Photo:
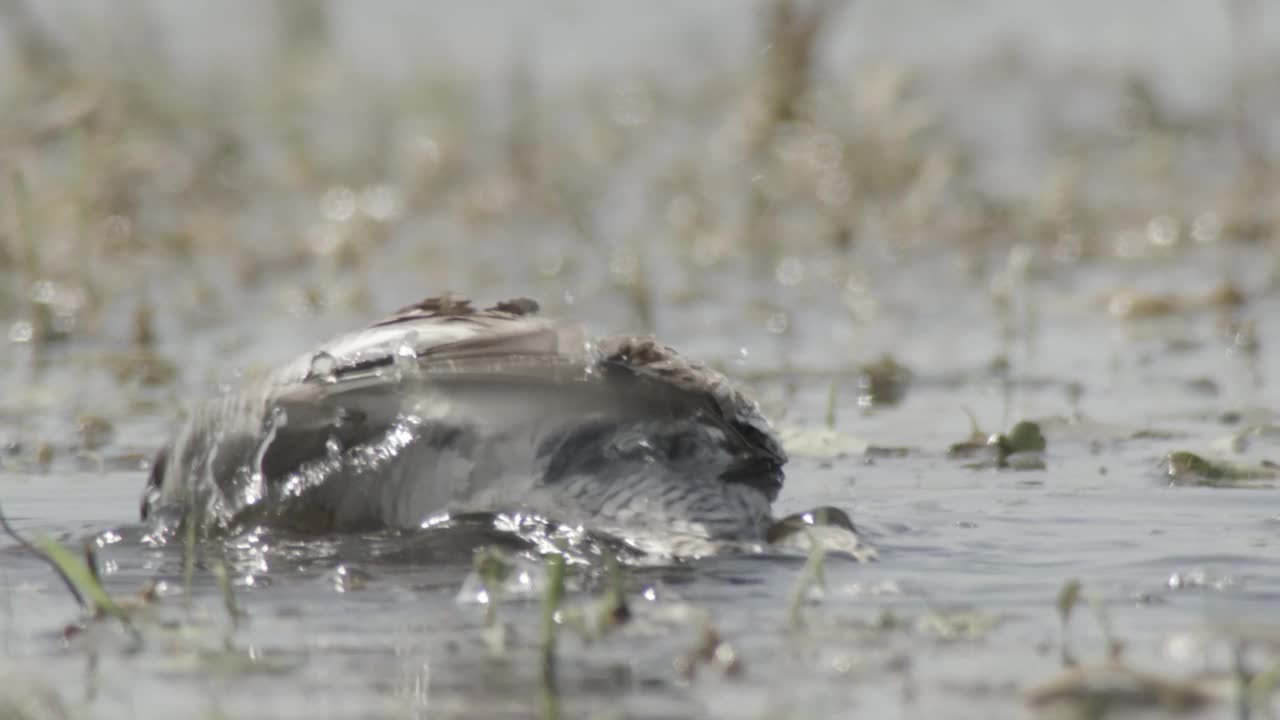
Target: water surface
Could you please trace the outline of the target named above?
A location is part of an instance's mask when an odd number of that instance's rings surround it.
[[[72,46],[72,76],[13,68],[3,87],[30,107],[0,133],[29,192],[29,230],[11,218],[2,313],[11,340],[0,360],[0,500],[18,531],[75,544],[94,536],[106,588],[125,597],[156,581],[158,597],[137,638],[107,620],[66,636],[79,611],[49,568],[7,540],[0,547],[0,703],[30,703],[24,717],[918,717],[1023,717],[1036,712],[1026,697],[1061,672],[1063,641],[1054,599],[1072,577],[1103,605],[1126,664],[1211,694],[1191,716],[1234,717],[1231,653],[1242,635],[1248,669],[1276,667],[1279,517],[1275,475],[1235,487],[1171,486],[1161,459],[1183,450],[1261,470],[1280,457],[1275,382],[1280,363],[1273,198],[1274,91],[1249,93],[1243,131],[1231,95],[1242,65],[1263,89],[1276,23],[1234,36],[1228,12],[1204,3],[1076,4],[1071,12],[1030,11],[1019,3],[861,3],[830,20],[818,52],[810,115],[757,130],[748,97],[769,73],[769,37],[738,2],[654,14],[621,4],[466,10],[398,2],[335,8],[321,49],[290,47],[258,4],[144,7],[135,18],[86,2],[52,34]],[[402,305],[449,289],[486,302],[524,294],[601,332],[646,330],[744,381],[787,437],[793,453],[779,515],[828,504],[849,510],[878,560],[826,559],[824,589],[793,603],[807,558],[796,551],[637,563],[624,569],[632,620],[592,639],[563,627],[554,682],[541,671],[539,593],[514,590],[496,610],[502,644],[473,593],[472,548],[495,538],[466,530],[306,538],[261,531],[202,545],[188,604],[180,543],[154,544],[136,520],[145,463],[193,400]],[[1048,440],[1043,469],[1002,469],[948,456],[950,445],[1036,419]],[[860,403],[862,368],[888,354],[911,373],[900,403]],[[1070,620],[1071,651],[1088,666],[1104,662],[1104,634],[1083,603]],[[587,608],[609,585],[600,562],[571,567],[568,607]],[[243,618],[232,622],[212,568],[225,562]],[[163,43],[144,43],[139,18],[162,30]],[[1172,716],[1152,700],[1134,711]]]

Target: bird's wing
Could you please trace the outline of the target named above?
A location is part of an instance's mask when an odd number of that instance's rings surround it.
[[[676,381],[614,356],[602,362],[603,356],[586,342],[583,329],[536,316],[536,302],[518,299],[477,311],[467,301],[432,299],[404,309],[365,330],[336,339],[281,370],[269,403],[283,418],[263,459],[263,473],[274,477],[326,452],[330,440],[346,447],[380,436],[406,415],[462,427],[480,427],[495,434],[517,429],[551,429],[587,419],[679,418],[701,413],[714,423],[722,416],[714,398],[704,387]]]
[[[672,348],[646,336],[612,336],[600,340],[597,347],[600,365],[621,368],[652,384],[666,386],[670,391],[699,397],[715,420],[742,442],[743,448],[780,466],[787,462],[787,456],[771,426],[761,413],[756,403],[745,396],[721,373],[700,362],[689,359]]]

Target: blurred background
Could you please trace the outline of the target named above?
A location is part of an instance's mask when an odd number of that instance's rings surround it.
[[[599,331],[654,331],[699,357],[750,369],[845,368],[888,352],[906,362],[983,363],[999,353],[1001,305],[1024,276],[1050,277],[1065,267],[1163,262],[1196,247],[1275,243],[1279,21],[1259,0],[1045,4],[993,0],[956,2],[712,2],[659,5],[620,2],[354,3],[307,1],[189,3],[4,0],[0,7],[0,93],[8,110],[0,120],[0,314],[7,334],[5,412],[28,432],[61,434],[40,419],[123,414],[116,388],[206,387],[241,369],[289,356],[330,331],[357,325],[422,296],[450,291],[485,301],[528,293],[553,312],[587,319]],[[71,386],[102,385],[64,398],[38,367],[81,363]],[[144,410],[167,396],[146,391],[128,398]],[[150,445],[155,427],[144,427],[133,444]],[[1213,267],[1212,284],[1233,282]],[[975,342],[973,324],[992,327]]]

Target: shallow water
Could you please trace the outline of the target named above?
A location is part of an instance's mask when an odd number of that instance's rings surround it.
[[[369,169],[293,171],[271,149],[279,138],[254,109],[230,122],[263,150],[227,215],[225,247],[182,254],[144,242],[98,270],[102,305],[71,338],[45,346],[15,341],[0,360],[5,457],[0,458],[0,500],[13,525],[27,537],[96,538],[106,588],[125,597],[156,580],[158,599],[139,623],[140,640],[108,620],[64,636],[78,610],[50,569],[6,539],[0,547],[0,704],[32,703],[24,717],[775,717],[996,718],[1034,715],[1026,695],[1061,672],[1057,593],[1073,577],[1101,602],[1128,665],[1175,680],[1199,678],[1214,697],[1190,716],[1234,717],[1231,650],[1242,636],[1251,671],[1277,664],[1280,518],[1275,475],[1240,487],[1171,486],[1160,460],[1179,449],[1256,468],[1280,459],[1276,390],[1280,310],[1273,237],[1248,242],[1194,235],[1192,226],[1214,215],[1224,159],[1209,140],[1204,175],[1177,179],[1166,196],[1105,161],[1086,185],[1102,194],[1124,187],[1120,214],[1093,219],[1111,252],[1081,259],[1015,221],[978,232],[996,238],[972,246],[947,222],[894,225],[890,212],[841,250],[816,240],[811,219],[776,219],[782,239],[760,258],[746,257],[740,229],[713,227],[687,247],[663,239],[672,210],[658,179],[686,153],[717,146],[716,113],[662,121],[663,138],[603,173],[585,239],[538,211],[473,221],[448,183],[425,186],[448,197],[413,201],[373,241],[349,240],[364,255],[352,270],[338,252],[352,223],[340,209],[354,188],[411,185],[395,161]],[[526,293],[604,333],[653,326],[667,342],[742,379],[782,430],[793,453],[778,515],[827,504],[846,509],[879,558],[870,564],[829,556],[822,592],[793,607],[806,556],[789,551],[634,564],[624,570],[631,620],[590,640],[562,627],[554,683],[545,680],[539,651],[541,566],[529,559],[535,590],[513,588],[495,610],[506,641],[498,644],[473,591],[472,548],[496,538],[476,529],[308,538],[260,532],[202,546],[187,605],[180,542],[157,547],[136,522],[145,460],[171,431],[184,404],[400,305],[449,289],[488,301]],[[973,136],[982,181],[1021,205],[1048,202],[1037,178],[1056,151],[1049,131],[1062,65],[1147,66],[1174,106],[1222,103],[1181,84],[1224,86],[1233,61],[1229,32],[1196,34],[1197,44],[1131,43],[1151,8],[1042,17],[986,2],[982,35],[968,13],[933,12],[931,27],[948,42],[922,42],[893,8],[935,4],[865,2],[832,32],[823,57],[835,69],[885,59],[921,67],[946,127]],[[529,49],[548,95],[569,97],[582,77],[658,84],[676,105],[705,90],[712,105],[731,92],[701,80],[759,40],[736,4],[700,6],[681,22],[702,62],[662,58],[645,38],[670,38],[668,23],[561,3]],[[377,28],[413,26],[417,3],[385,3],[379,12],[336,20],[343,61],[385,80],[448,53],[487,109],[502,98],[512,58],[486,50],[519,32],[518,23],[460,14],[433,32],[476,43],[423,44],[408,63]],[[238,26],[253,4],[216,11],[158,13],[155,22],[172,24],[181,73],[200,78],[218,58],[235,78],[271,45],[267,30],[226,43],[183,41],[192,28]],[[947,456],[948,446],[1029,419],[1039,421],[1048,440],[1043,469],[1003,470]],[[173,380],[151,384],[121,377],[112,364],[130,353],[131,313],[151,302],[157,355],[181,361]],[[860,405],[859,367],[888,354],[913,373],[900,404]],[[978,83],[987,49],[1008,35],[1032,58],[1015,78]],[[138,203],[138,231],[199,232],[170,222],[187,200],[158,191]],[[1087,665],[1104,661],[1104,635],[1083,603],[1070,620],[1071,649]],[[568,607],[586,608],[609,584],[598,561],[570,568]],[[1109,102],[1083,92],[1067,124],[1108,127]],[[572,155],[589,111],[552,99],[571,119],[548,132]],[[1224,26],[1199,3],[1186,3],[1165,29]],[[337,110],[316,123],[324,135],[362,137],[353,118]],[[243,618],[233,624],[212,569],[225,562]],[[1123,317],[1115,292],[1174,301]],[[491,148],[476,146],[465,182],[490,176]],[[721,665],[698,654],[708,627],[722,640]],[[32,318],[32,302],[5,302],[12,330]],[[85,435],[86,417],[108,418],[112,430],[101,444]],[[619,280],[638,266],[647,277],[647,303]],[[1226,282],[1245,295],[1239,305],[1205,299]],[[727,259],[703,262],[723,234],[738,242]],[[1108,30],[1088,40],[1069,29],[1106,17]],[[430,115],[442,147],[457,115]],[[57,172],[39,164],[32,185],[57,188]],[[709,160],[709,182],[745,171]],[[1182,229],[1169,241],[1161,212],[1177,215]],[[1131,712],[1172,716],[1149,701]],[[1254,39],[1274,45],[1274,22]],[[661,74],[674,61],[698,71]],[[52,232],[44,248],[73,242]]]
[[[792,628],[788,606],[803,558],[713,558],[629,572],[634,621],[589,644],[565,631],[554,702],[568,716],[839,716],[852,707],[882,717],[1020,716],[1023,691],[1055,674],[1059,637],[1053,599],[1065,580],[1077,577],[1104,602],[1132,664],[1181,676],[1225,667],[1226,640],[1212,640],[1215,624],[1270,624],[1280,585],[1274,561],[1280,523],[1272,481],[1259,490],[1169,486],[1157,465],[1166,451],[1187,449],[1215,456],[1214,443],[1254,423],[1274,427],[1274,411],[1255,409],[1266,396],[1247,371],[1252,363],[1265,381],[1279,365],[1269,343],[1249,363],[1227,352],[1213,312],[1191,313],[1163,324],[1111,321],[1081,299],[1105,273],[1088,271],[1071,292],[1044,292],[1033,372],[1014,376],[1009,389],[962,353],[930,362],[914,355],[913,343],[982,343],[961,301],[927,313],[940,330],[926,341],[913,328],[896,353],[918,373],[902,405],[861,412],[853,402],[856,386],[840,380],[835,432],[904,454],[827,453],[827,446],[798,443],[778,510],[789,513],[824,503],[846,508],[881,555],[869,565],[830,558],[824,599],[803,611],[804,627]],[[58,632],[76,610],[46,566],[11,547],[5,549],[4,645],[10,671],[55,688],[67,704],[95,716],[160,716],[189,709],[235,717],[527,716],[547,700],[538,670],[536,598],[503,605],[497,613],[516,638],[502,656],[486,647],[483,608],[457,599],[472,564],[466,543],[397,536],[302,538],[252,536],[205,553],[228,558],[247,621],[232,631],[210,574],[196,573],[194,611],[182,610],[180,547],[149,548],[134,525],[142,472],[7,473],[3,480],[5,508],[20,531],[74,539],[112,526],[122,536],[99,553],[108,588],[130,594],[152,578],[163,581],[159,611],[172,617],[177,629],[146,631],[143,649],[131,652],[127,636],[106,621],[67,644]],[[965,408],[995,428],[1007,403],[1013,417],[1046,418],[1046,470],[968,469],[945,450],[969,433]],[[763,398],[795,388],[780,424],[790,432],[824,434],[830,378],[784,372],[756,383]],[[676,666],[696,645],[704,614],[741,657],[741,678],[701,666],[690,680]],[[1084,611],[1073,621],[1077,653],[1097,658],[1104,651]],[[1229,457],[1242,461],[1277,456],[1275,429]],[[1211,398],[1185,386],[1192,373],[1217,378],[1223,389]],[[1250,305],[1257,318],[1280,317],[1274,296]],[[1172,356],[1160,348],[1171,337],[1199,345]],[[361,579],[352,588],[336,581],[339,564]],[[599,579],[571,597],[580,605],[600,589]],[[1084,387],[1076,404],[1063,388],[1071,381]],[[1222,415],[1239,408],[1245,420]]]

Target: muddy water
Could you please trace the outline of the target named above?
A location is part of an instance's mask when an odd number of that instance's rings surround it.
[[[452,288],[486,301],[525,293],[604,332],[640,327],[642,312],[602,276],[623,255],[575,254],[571,240],[543,226],[475,230],[435,211],[404,219],[351,279],[322,262],[272,265],[267,280],[241,286],[232,276],[237,260],[147,258],[146,283],[107,299],[101,331],[40,350],[18,342],[0,359],[5,394],[0,501],[19,532],[73,542],[95,536],[105,585],[123,598],[156,581],[158,599],[137,619],[138,637],[105,620],[65,636],[78,611],[49,569],[7,540],[0,548],[0,708],[23,703],[25,717],[773,717],[1000,718],[1036,713],[1028,697],[1062,672],[1063,639],[1054,600],[1072,577],[1101,605],[1124,662],[1099,672],[1114,685],[1129,667],[1193,686],[1205,698],[1192,717],[1236,717],[1231,655],[1243,635],[1245,666],[1260,671],[1277,663],[1280,519],[1272,461],[1280,459],[1276,383],[1280,310],[1271,251],[1265,242],[1157,242],[1090,262],[1062,262],[1047,246],[903,249],[872,235],[839,256],[794,242],[763,261],[729,262],[705,272],[659,247],[639,253],[652,282],[651,324],[676,348],[718,364],[747,383],[788,439],[793,455],[778,512],[828,505],[845,508],[880,556],[872,563],[828,557],[822,591],[798,590],[807,558],[789,551],[635,565],[624,572],[631,620],[590,639],[563,628],[553,683],[542,674],[538,591],[512,587],[490,622],[475,593],[471,548],[494,538],[465,530],[306,539],[259,531],[201,547],[188,604],[181,547],[154,544],[135,522],[145,458],[170,431],[185,402],[422,295]],[[1232,58],[1225,21],[1192,2],[1168,26],[1221,29],[1195,35],[1205,47],[1122,42],[1148,23],[1147,12],[1033,18],[992,2],[983,32],[970,32],[971,14],[932,13],[938,35],[967,42],[921,44],[892,7],[937,8],[928,3],[863,4],[825,49],[833,65],[886,53],[940,66],[1021,32],[1040,62],[1146,63],[1178,98],[1179,81],[1226,77]],[[1046,150],[1031,110],[1006,134],[981,113],[966,115],[994,183],[1014,192]],[[663,61],[642,38],[671,35],[660,20],[605,17],[562,3],[601,45],[579,45],[607,60],[601,75]],[[978,425],[985,434],[1038,420],[1047,440],[1042,469],[1002,469],[947,454]],[[181,361],[176,379],[152,386],[120,381],[111,364],[128,351],[129,318],[140,295],[154,302],[157,353]],[[684,23],[713,64],[752,44],[750,18],[708,5]],[[212,58],[235,63],[231,42],[180,42],[193,27],[239,26],[248,5],[217,13],[160,13],[195,74]],[[610,240],[633,234],[647,209],[633,197],[654,172],[642,159],[625,166],[600,215]],[[1260,477],[1221,486],[1172,486],[1161,460],[1176,450],[1257,469]],[[452,21],[481,39],[448,45],[475,76],[505,83],[509,57],[491,51],[490,20],[463,14]],[[394,76],[374,13],[337,22],[353,63]],[[859,368],[888,354],[912,373],[899,404],[863,406]],[[1069,650],[1089,668],[1104,661],[1107,639],[1083,602],[1071,617]],[[270,246],[274,205],[321,205],[317,198],[267,195],[245,200],[243,229]],[[586,64],[557,41],[558,21],[536,48],[541,72],[570,86]],[[571,570],[569,608],[587,608],[608,584],[601,566]],[[363,290],[363,302],[308,305],[299,298],[326,282]],[[225,563],[241,617],[233,621],[212,569]],[[111,420],[110,438],[91,444],[82,429],[90,416]],[[1068,29],[1099,15],[1110,30],[1087,41]],[[1125,712],[1172,716],[1159,700],[1139,697]],[[387,4],[381,12],[408,27],[418,6]],[[710,629],[724,643],[711,661],[701,653]],[[270,38],[236,35],[254,58]],[[204,306],[192,299],[196,280],[220,301]],[[1214,294],[1225,282],[1244,296],[1234,304]],[[1012,94],[1011,105],[1046,92],[1037,87]],[[894,53],[868,42],[902,36]],[[526,559],[536,587],[540,565]]]

